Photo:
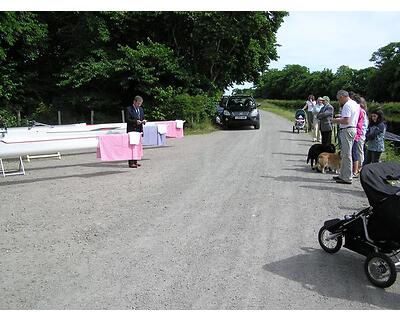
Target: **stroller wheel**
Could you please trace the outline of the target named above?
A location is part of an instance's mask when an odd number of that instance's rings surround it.
[[[297,130],[298,135],[300,131],[298,127]]]
[[[295,126],[293,126],[293,134],[295,131]]]
[[[323,226],[319,231],[318,235],[318,239],[319,243],[323,250],[327,252],[332,254],[335,253],[340,250],[340,249],[342,245],[343,239],[341,235],[335,236],[337,237],[332,237],[333,234]]]
[[[395,265],[391,258],[382,253],[378,253],[374,252],[368,256],[365,262],[364,266],[365,272],[370,282],[376,286],[382,288],[386,288],[391,286],[396,280],[397,274]]]

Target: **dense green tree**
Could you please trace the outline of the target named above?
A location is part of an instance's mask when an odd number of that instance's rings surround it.
[[[392,42],[373,53],[370,61],[374,62],[377,70],[372,79],[375,85],[378,89],[375,94],[377,99],[381,101],[400,101],[400,42]]]
[[[36,14],[27,12],[0,12],[0,105],[11,110],[21,110],[28,104],[35,100],[40,100],[40,96],[33,84],[37,81],[38,75],[38,70],[34,67],[36,62],[43,54],[46,46],[47,32],[46,25],[38,22]]]
[[[266,70],[271,59],[276,59],[276,33],[283,20],[286,12],[40,12],[34,13],[24,12],[14,13],[0,14],[0,64],[1,72],[0,85],[1,103],[6,106],[19,105],[26,115],[42,113],[53,110],[62,110],[76,120],[82,114],[92,109],[115,114],[117,110],[127,105],[135,94],[144,95],[147,105],[168,102],[172,96],[186,93],[193,96],[200,96],[204,93],[212,97],[234,82],[256,81],[260,74]]]

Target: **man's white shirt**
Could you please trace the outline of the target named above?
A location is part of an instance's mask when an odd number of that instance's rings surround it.
[[[340,128],[344,128],[351,127],[355,128],[357,125],[360,109],[360,105],[352,99],[350,99],[343,105],[341,113],[341,117],[345,117],[350,118],[350,120],[349,124],[345,125],[344,124],[340,124]]]

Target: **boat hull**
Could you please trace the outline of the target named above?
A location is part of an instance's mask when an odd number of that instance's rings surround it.
[[[113,123],[111,124],[89,125],[82,124],[72,125],[48,126],[41,126],[30,128],[26,127],[16,128],[10,128],[0,136],[0,158],[4,159],[30,155],[40,155],[60,152],[62,153],[85,150],[95,150],[98,145],[98,136],[109,134],[119,134],[126,133],[126,123]]]

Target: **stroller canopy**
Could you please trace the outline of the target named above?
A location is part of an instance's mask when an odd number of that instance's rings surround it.
[[[383,163],[372,163],[364,166],[361,172],[360,178],[362,186],[366,194],[370,204],[373,207],[377,205],[384,199],[388,197],[397,195],[398,201],[400,206],[400,163],[394,162],[385,162]]]
[[[300,115],[303,117],[304,120],[306,116],[306,112],[302,109],[297,109],[299,110],[296,110],[295,114],[295,118],[298,119]]]
[[[361,173],[360,178],[362,186],[366,194],[370,204],[373,208],[373,214],[370,218],[368,224],[368,230],[372,239],[377,240],[390,240],[400,243],[400,163],[392,162],[376,163],[369,164],[363,167]]]

